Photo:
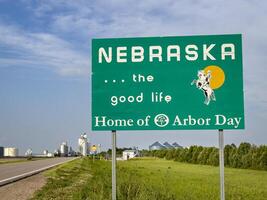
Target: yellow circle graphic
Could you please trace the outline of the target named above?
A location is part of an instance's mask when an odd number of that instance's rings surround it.
[[[211,65],[212,66],[207,66],[204,70],[205,73],[207,74],[209,72],[211,73],[210,86],[213,89],[217,89],[221,87],[224,83],[225,79],[225,75],[224,72],[219,66]]]

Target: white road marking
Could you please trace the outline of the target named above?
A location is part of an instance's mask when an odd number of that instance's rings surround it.
[[[0,180],[0,186],[5,185],[12,182],[25,178],[31,176],[35,174],[37,174],[48,169],[64,163],[77,159],[79,157],[74,158],[69,160],[63,161],[62,162],[47,166],[37,170],[35,170],[28,172],[15,176],[11,177],[6,179]]]

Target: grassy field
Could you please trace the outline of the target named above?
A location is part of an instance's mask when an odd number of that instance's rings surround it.
[[[118,183],[117,194],[119,200],[199,200],[214,200],[219,199],[219,171],[218,167],[195,165],[163,160],[163,159],[146,158],[134,160],[118,162],[117,179]],[[100,200],[111,199],[111,161],[93,161],[87,158],[83,158],[70,162],[47,172],[48,182],[42,189],[36,193],[34,199],[89,199]],[[262,171],[225,168],[226,199],[241,200],[267,200],[267,171]]]

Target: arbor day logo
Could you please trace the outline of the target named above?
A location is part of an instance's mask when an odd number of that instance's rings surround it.
[[[154,123],[159,127],[166,127],[164,126],[168,125],[169,121],[169,119],[167,115],[163,114],[160,114],[156,115],[154,119]]]
[[[195,85],[199,90],[202,90],[205,97],[204,104],[209,105],[210,101],[216,101],[215,93],[214,91],[222,86],[225,80],[225,75],[223,70],[218,66],[207,66],[205,69],[201,70],[199,70],[197,74],[198,78],[199,79],[194,79],[191,83],[191,85]]]

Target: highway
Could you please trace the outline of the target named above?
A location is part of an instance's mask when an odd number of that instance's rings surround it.
[[[23,162],[6,164],[1,164],[0,167],[0,186],[3,185],[7,184],[26,177],[33,175],[50,168],[68,161],[75,159],[76,158],[66,157],[61,157],[57,158],[53,158],[45,159],[40,160]]]

